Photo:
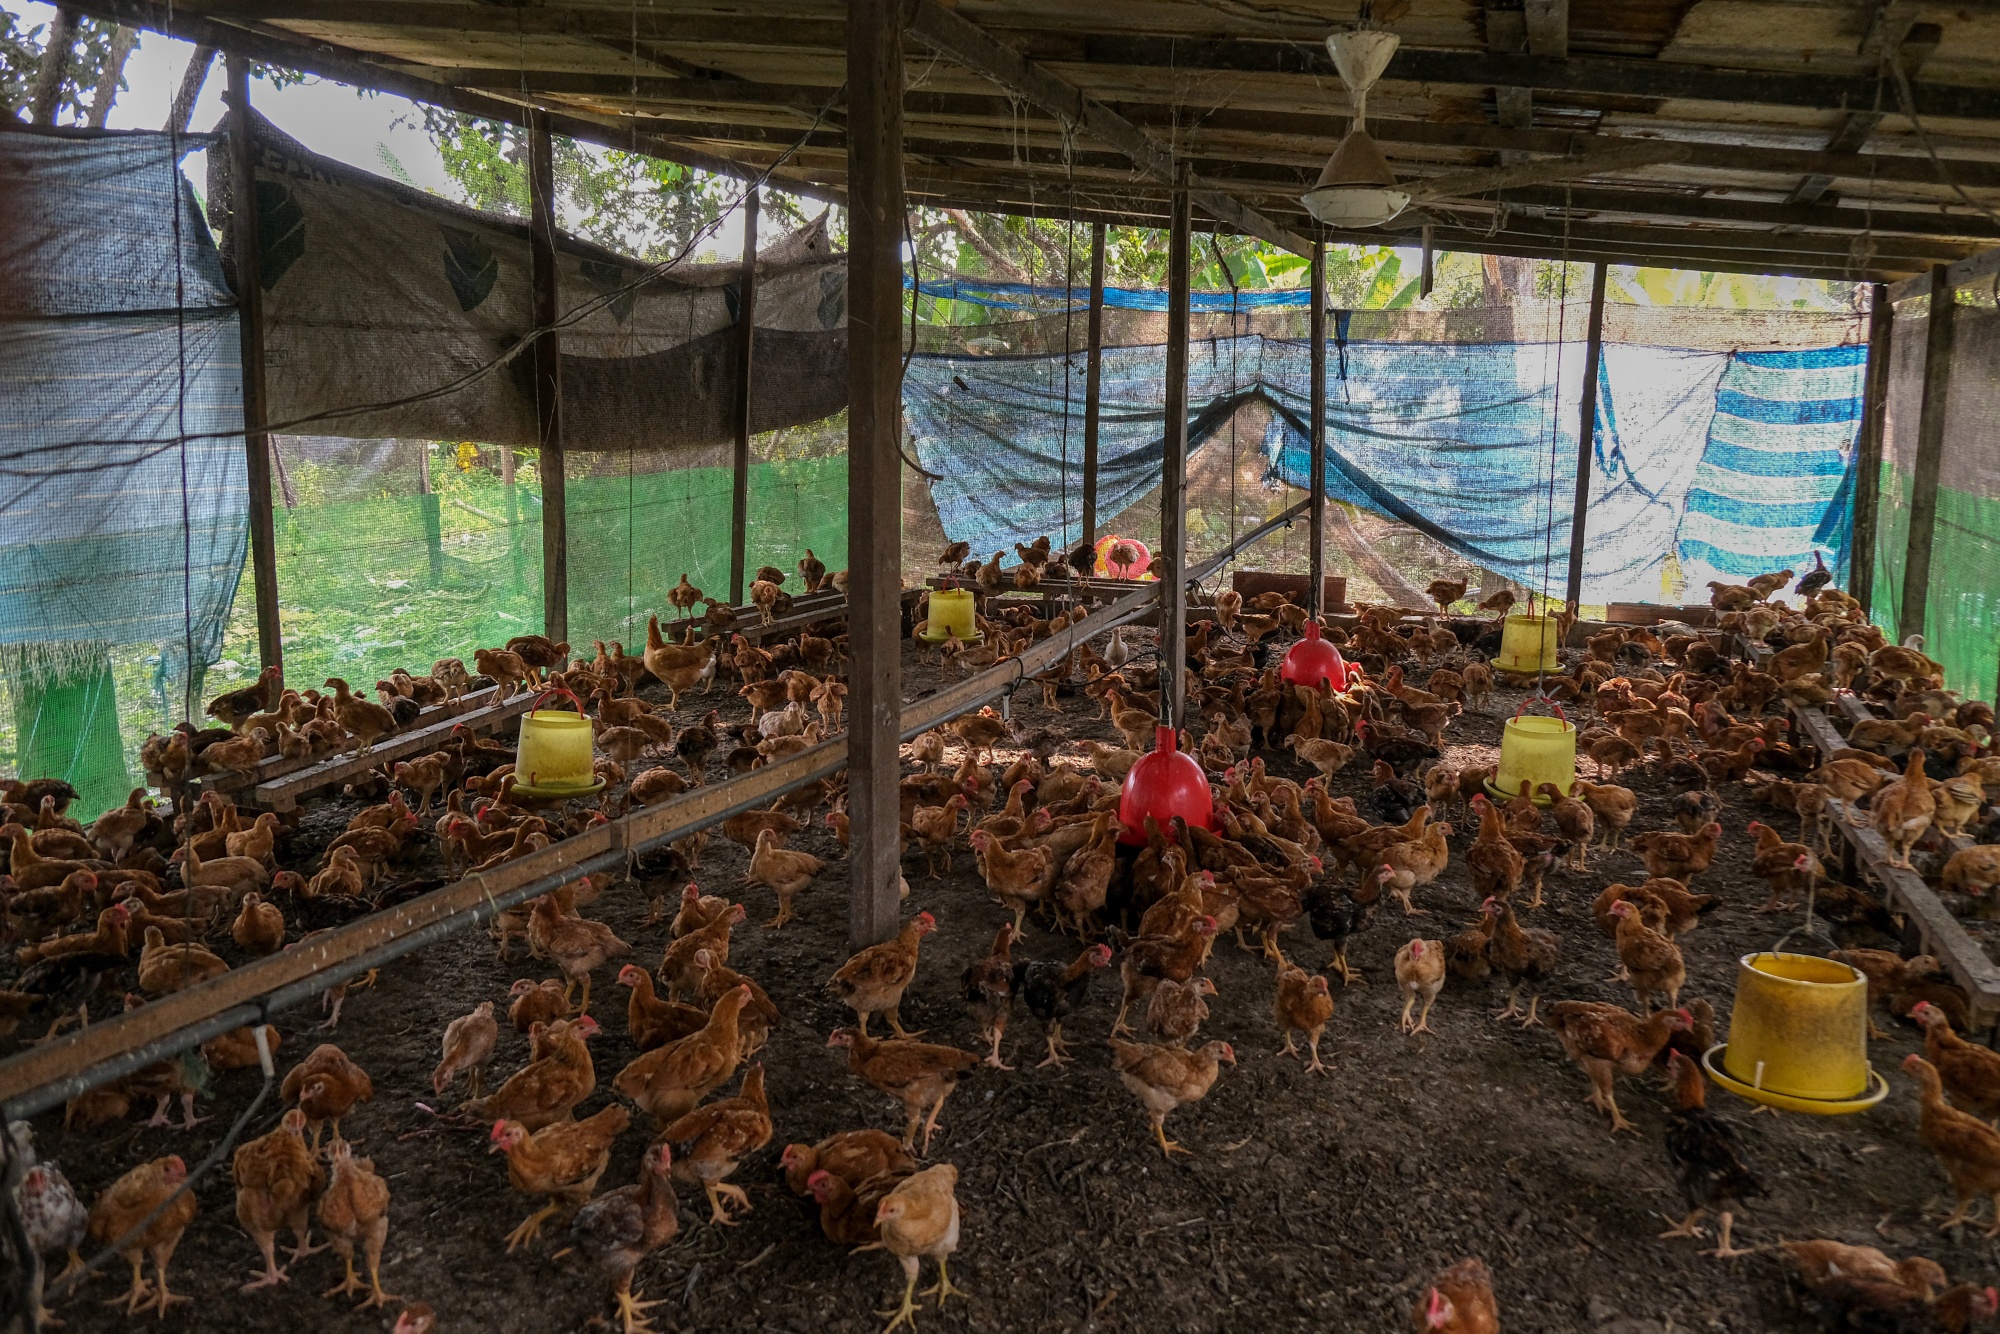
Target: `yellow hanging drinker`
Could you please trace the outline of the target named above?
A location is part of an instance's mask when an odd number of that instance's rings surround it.
[[[558,800],[588,796],[602,789],[605,782],[594,773],[594,738],[590,720],[580,699],[566,688],[544,691],[520,723],[513,791],[531,798]],[[566,695],[578,711],[544,710],[539,706],[551,695]]]
[[[1576,728],[1568,722],[1560,706],[1550,701],[1558,716],[1522,715],[1529,701],[1524,700],[1514,716],[1505,723],[1497,773],[1484,783],[1490,795],[1504,802],[1518,796],[1525,787],[1537,805],[1550,805],[1552,800],[1538,791],[1541,784],[1552,783],[1565,795],[1572,790],[1576,777]]]

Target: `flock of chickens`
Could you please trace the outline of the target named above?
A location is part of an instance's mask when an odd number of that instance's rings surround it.
[[[1751,870],[1770,885],[1770,911],[1811,903],[1838,930],[1895,934],[1893,918],[1864,890],[1837,882],[1822,863],[1828,797],[1857,802],[1906,860],[1931,826],[1966,829],[1999,783],[1991,710],[1940,691],[1921,649],[1886,644],[1850,599],[1809,573],[1794,609],[1778,598],[1791,572],[1711,590],[1724,630],[1781,647],[1760,669],[1698,636],[1612,628],[1547,693],[1595,709],[1578,742],[1597,773],[1496,801],[1489,768],[1442,762],[1448,729],[1492,697],[1497,624],[1364,607],[1352,631],[1329,628],[1360,673],[1344,691],[1284,683],[1271,641],[1308,614],[1278,595],[1218,593],[1185,644],[1193,747],[1214,784],[1214,828],[1117,820],[1120,785],[1150,743],[1158,715],[1159,666],[1118,632],[1038,679],[1048,708],[1079,690],[1127,744],[1074,741],[1059,726],[1017,727],[990,708],[906,747],[904,847],[911,876],[949,872],[967,851],[992,897],[1013,915],[977,958],[948,963],[982,1049],[922,1040],[903,1026],[901,1004],[938,923],[918,911],[893,939],[855,953],[825,983],[854,1016],[827,1044],[900,1111],[901,1137],[871,1127],[792,1144],[781,1155],[786,1184],[815,1207],[831,1242],[888,1250],[906,1276],[889,1329],[914,1322],[920,1262],[934,1260],[939,1280],[923,1296],[961,1296],[947,1272],[960,1239],[956,1168],[926,1161],[949,1095],[974,1070],[1006,1071],[1006,1030],[1024,1009],[1040,1025],[1045,1067],[1076,1060],[1064,1025],[1091,1005],[1095,974],[1115,970],[1118,995],[1107,1060],[1166,1157],[1189,1151],[1167,1136],[1175,1110],[1202,1099],[1237,1055],[1229,1041],[1201,1039],[1214,986],[1204,969],[1219,938],[1269,961],[1271,1014],[1285,1051],[1325,1070],[1319,1045],[1336,1011],[1331,980],[1360,981],[1349,951],[1384,909],[1384,895],[1412,918],[1445,908],[1430,888],[1456,855],[1476,901],[1472,922],[1440,939],[1418,935],[1393,952],[1403,1029],[1423,1034],[1439,996],[1495,978],[1508,990],[1497,1020],[1545,1023],[1614,1130],[1633,1130],[1616,1103],[1616,1081],[1659,1069],[1673,1090],[1664,1147],[1690,1211],[1669,1234],[1691,1238],[1717,1212],[1719,1258],[1748,1253],[1731,1245],[1735,1212],[1763,1192],[1730,1121],[1708,1111],[1700,1055],[1714,1044],[1714,1011],[1691,982],[1678,940],[1718,904],[1696,888],[1723,836],[1716,792],[1725,782],[1800,820],[1800,842],[1757,822]],[[316,933],[445,883],[420,873],[434,849],[448,874],[487,868],[707,780],[795,753],[840,729],[844,643],[802,632],[755,647],[717,619],[726,609],[685,583],[672,607],[685,614],[707,600],[706,638],[672,643],[654,618],[643,655],[574,659],[536,635],[473,654],[478,674],[505,690],[559,685],[589,703],[603,776],[617,796],[555,809],[514,792],[511,749],[459,729],[439,751],[377,769],[348,794],[364,800],[345,828],[303,869],[278,869],[292,837],[286,816],[253,817],[210,790],[196,799],[186,781],[200,773],[249,772],[267,753],[367,748],[431,705],[454,706],[475,682],[456,659],[377,682],[377,698],[284,690],[274,672],[209,706],[221,726],[149,742],[149,767],[167,777],[174,808],[156,812],[140,793],[86,828],[63,815],[72,793],[58,781],[7,783],[0,909],[19,975],[0,993],[0,1038],[39,1013],[51,1032],[88,1015],[100,993],[132,1006],[201,982],[230,965],[209,944],[226,936],[244,956],[294,947]],[[730,1227],[752,1206],[732,1176],[775,1132],[759,1058],[781,1016],[757,980],[729,966],[747,909],[694,881],[711,838],[705,831],[650,854],[635,868],[650,926],[666,923],[658,967],[631,962],[636,950],[587,910],[615,887],[593,876],[502,915],[493,923],[502,960],[519,938],[561,978],[520,980],[453,1021],[429,1094],[442,1100],[463,1076],[468,1096],[440,1122],[479,1131],[536,1209],[506,1238],[510,1252],[559,1219],[571,1251],[605,1274],[626,1333],[649,1328],[633,1278],[679,1231],[675,1184],[696,1187]],[[381,1288],[379,1268],[392,1205],[389,1184],[341,1135],[340,1124],[376,1094],[364,1064],[328,1041],[289,1069],[277,1127],[233,1152],[237,1221],[261,1254],[247,1291],[289,1281],[314,1227],[340,1257],[362,1308],[403,1300]],[[1929,1059],[1910,1057],[1922,1128],[1959,1199],[1953,1226],[1991,1194],[2000,1234],[2000,1054],[1960,1038],[1967,1002],[1931,960],[1854,947],[1843,952],[1890,1007],[1926,1029]],[[87,1206],[13,1126],[8,1184],[38,1255],[115,1247],[131,1268],[127,1314],[187,1299],[168,1289],[175,1245],[197,1216],[177,1155],[133,1167]],[[1994,1289],[1949,1283],[1937,1265],[1825,1240],[1783,1243],[1830,1328],[1963,1329],[1997,1313]],[[1541,995],[1565,978],[1559,935],[1531,924],[1550,873],[1586,872],[1593,853],[1637,853],[1647,874],[1606,886],[1592,906],[1614,943],[1634,1008]],[[258,1068],[282,1040],[275,1029],[240,1030],[78,1097],[64,1123],[85,1130],[151,1107],[164,1126],[177,1099],[188,1127],[215,1071]],[[749,853],[745,883],[771,891],[782,929],[798,896],[822,880],[824,859],[786,845],[822,819],[843,846],[848,825],[836,779],[721,823],[717,832]],[[1424,1285],[1413,1328],[1471,1334],[1501,1327],[1490,1274],[1470,1257]],[[1765,714],[1779,700],[1822,702],[1843,688],[1879,703],[1888,715],[1834,756],[1797,744],[1782,716]],[[1042,616],[1001,593],[997,555],[977,646],[946,645],[969,668],[1088,617],[1082,608]],[[578,1117],[596,1089],[592,979],[615,966],[638,1051],[608,1082],[617,1097]],[[733,679],[748,721],[726,725],[717,710],[677,727],[670,716],[687,692]],[[640,1115],[652,1128],[636,1180],[599,1191],[612,1151]],[[1681,791],[1629,836],[1641,799],[1615,780],[1647,763]],[[527,1035],[529,1058],[487,1089],[502,1022]],[[1947,888],[1990,888],[1992,861],[1958,853],[1941,873]],[[1071,942],[1056,958],[1015,958],[1030,925]],[[1051,559],[1047,540],[1017,549],[1032,588]],[[1323,972],[1293,962],[1287,937],[1328,948]],[[1333,795],[1333,778],[1352,765],[1369,769],[1365,794]],[[806,589],[839,586],[810,553],[798,564]],[[410,1303],[398,1334],[423,1334],[436,1315]],[[1287,752],[1315,776],[1299,782],[1271,770]],[[1433,583],[1441,614],[1466,585]],[[332,1030],[346,987],[327,993]],[[766,567],[757,583],[776,590],[783,573]],[[636,693],[656,679],[664,708]]]

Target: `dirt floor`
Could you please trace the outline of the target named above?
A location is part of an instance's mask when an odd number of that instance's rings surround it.
[[[1231,1040],[1240,1058],[1202,1102],[1175,1113],[1168,1128],[1195,1156],[1164,1162],[1100,1045],[1115,1007],[1116,976],[1100,976],[1089,1007],[1067,1025],[1076,1065],[1039,1071],[1040,1026],[1018,1009],[1006,1048],[1015,1073],[976,1072],[947,1104],[931,1157],[958,1165],[964,1232],[953,1275],[971,1299],[921,1313],[920,1329],[1405,1329],[1419,1287],[1440,1267],[1472,1254],[1490,1263],[1508,1329],[1537,1331],[1802,1330],[1814,1328],[1769,1251],[1724,1263],[1655,1234],[1684,1212],[1661,1146],[1665,1093],[1657,1078],[1619,1081],[1620,1103],[1643,1134],[1614,1138],[1549,1031],[1494,1022],[1501,985],[1450,985],[1432,1014],[1433,1038],[1402,1037],[1390,956],[1412,935],[1443,937],[1477,914],[1458,856],[1439,882],[1417,892],[1427,916],[1408,920],[1389,902],[1351,951],[1368,984],[1341,989],[1323,1047],[1333,1071],[1322,1078],[1278,1054],[1271,965],[1222,942],[1209,969],[1220,991],[1205,1035]],[[882,1252],[850,1256],[830,1245],[777,1171],[781,1146],[853,1127],[900,1128],[899,1110],[852,1075],[826,1035],[851,1017],[823,988],[846,954],[846,894],[837,844],[816,824],[794,842],[834,862],[781,931],[756,927],[774,908],[769,890],[751,889],[730,962],[767,987],[784,1016],[763,1055],[777,1130],[736,1176],[756,1207],[738,1228],[711,1227],[697,1191],[681,1187],[681,1237],[639,1271],[659,1329],[876,1331],[900,1288],[897,1264]],[[377,1095],[344,1125],[394,1191],[383,1281],[389,1291],[436,1306],[443,1330],[580,1330],[610,1312],[605,1282],[549,1241],[509,1259],[501,1238],[534,1204],[514,1192],[482,1133],[442,1126],[423,1105],[444,1024],[523,977],[555,976],[549,964],[495,961],[493,942],[477,931],[411,957],[350,998],[335,1040],[372,1073]],[[1896,1063],[1921,1044],[1911,1027],[1872,1052],[1893,1092],[1874,1112],[1840,1119],[1763,1115],[1715,1088],[1710,1104],[1733,1120],[1770,1194],[1736,1231],[1739,1246],[1824,1235],[1937,1258],[1957,1280],[2000,1278],[2000,1256],[1974,1230],[1940,1236],[1945,1180],[1915,1132],[1917,1101]],[[258,1259],[235,1218],[227,1162],[199,1183],[200,1212],[172,1262],[173,1287],[198,1299],[172,1310],[163,1327],[263,1331],[387,1329],[395,1310],[359,1313],[319,1295],[341,1272],[330,1252],[298,1263],[288,1287],[239,1296]],[[958,980],[1004,919],[963,852],[953,876],[930,882],[912,854],[908,909],[937,916],[902,1015],[931,1040],[978,1046]],[[1747,821],[1767,816],[1731,786],[1721,853],[1696,887],[1726,901],[1685,939],[1689,988],[1728,1014],[1738,959],[1795,925],[1799,915],[1758,916],[1765,887],[1747,873]],[[194,1132],[128,1125],[65,1135],[55,1114],[38,1119],[42,1148],[90,1195],[134,1164],[170,1151],[198,1163],[259,1088],[254,1071],[221,1076]],[[1607,882],[1643,878],[1638,857],[1594,857],[1588,873],[1552,872],[1547,906],[1523,918],[1562,935],[1562,975],[1543,997],[1633,1003],[1588,904]],[[608,1104],[611,1077],[633,1054],[614,968],[599,974],[598,1087],[579,1115]],[[629,885],[591,909],[655,963],[667,936]],[[1490,763],[1517,693],[1453,726],[1448,764]],[[59,1307],[73,1331],[119,1328],[126,1318],[98,1303],[125,1279],[113,1270]],[[1079,694],[1055,720],[1024,692],[1017,722],[1115,740]],[[705,890],[736,895],[748,854],[716,837],[698,872]],[[314,811],[293,852],[295,862],[332,836],[357,803],[331,802]],[[1645,770],[1630,771],[1643,806],[1631,832],[1664,824],[1665,787]],[[319,1041],[304,1010],[283,1016],[281,1072]],[[1032,923],[1016,958],[1072,958],[1079,946]],[[603,1186],[631,1181],[648,1135],[637,1125],[620,1143]],[[1320,968],[1330,953],[1301,922],[1285,942],[1295,960]],[[527,1044],[503,1024],[495,1078],[520,1065]],[[1364,798],[1367,770],[1354,764],[1332,786]],[[907,695],[935,684],[935,669],[910,662]],[[247,1133],[270,1130],[281,1111],[274,1092]],[[1266,757],[1274,772],[1307,777],[1287,752]],[[723,695],[684,708],[685,724]]]

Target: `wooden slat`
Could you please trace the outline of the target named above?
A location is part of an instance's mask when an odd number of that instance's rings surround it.
[[[1956,321],[1956,295],[1946,267],[1935,269],[1928,314],[1916,451],[1908,515],[1908,532],[1896,636],[1901,642],[1925,632],[1944,442],[1948,415]]]
[[[248,804],[276,811],[290,811],[304,797],[394,761],[436,750],[460,724],[475,732],[493,731],[531,709],[537,693],[531,690],[471,712],[440,717],[434,722],[380,741],[366,754],[348,753],[269,779],[261,779],[249,790]]]
[[[1566,604],[1570,615],[1575,615],[1580,603],[1583,578],[1590,484],[1594,469],[1594,439],[1598,413],[1599,364],[1602,351],[1604,308],[1607,284],[1607,266],[1600,261],[1593,266],[1588,309],[1584,368],[1580,401],[1579,436],[1576,455],[1572,518],[1566,580]]]
[[[1191,278],[1191,195],[1183,188],[1173,194],[1168,254],[1168,303],[1164,377],[1164,449],[1160,495],[1161,510],[1159,552],[1168,564],[1162,594],[1159,636],[1161,722],[1177,729],[1185,724],[1185,649],[1187,569],[1186,524],[1189,432],[1187,420]]]

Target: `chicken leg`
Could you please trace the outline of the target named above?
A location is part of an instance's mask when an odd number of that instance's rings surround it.
[[[262,1273],[240,1287],[239,1291],[246,1293],[290,1281],[288,1273],[278,1266],[275,1254],[275,1232],[265,1232],[253,1236],[253,1240],[258,1246],[264,1259],[265,1269]]]
[[[937,1284],[921,1291],[919,1295],[926,1296],[937,1295],[938,1305],[941,1310],[947,1297],[954,1295],[970,1300],[968,1295],[950,1282],[947,1268],[949,1256],[939,1255],[938,1262],[940,1276]]]
[[[167,1281],[167,1265],[180,1238],[176,1235],[165,1243],[152,1247],[149,1253],[153,1259],[158,1290],[157,1296],[152,1308],[163,1318],[172,1302],[193,1302],[192,1296],[170,1293]]]
[[[906,1323],[915,1328],[914,1318],[917,1308],[913,1299],[919,1275],[919,1260],[913,1256],[899,1257],[906,1275],[906,1287],[899,1307],[895,1312],[881,1311],[876,1314],[892,1316],[891,1323],[883,1329],[882,1334],[892,1334],[897,1328]]]
[[[1754,1248],[1748,1250],[1731,1247],[1730,1241],[1733,1222],[1733,1213],[1728,1210],[1722,1210],[1719,1217],[1719,1235],[1717,1248],[1701,1253],[1719,1259],[1735,1258],[1756,1253]]]
[[[1366,986],[1365,975],[1359,970],[1351,967],[1346,958],[1346,951],[1344,947],[1336,951],[1328,966],[1329,971],[1338,969],[1344,987],[1359,982]]]
[[[1000,1058],[1000,1047],[1004,1036],[1005,1022],[996,1025],[985,1034],[991,1045],[991,1051],[983,1063],[988,1067],[1002,1071],[1014,1071],[1014,1067],[1005,1064]]]
[[[1316,1029],[1308,1033],[1308,1041],[1310,1052],[1310,1059],[1305,1068],[1305,1073],[1326,1073],[1330,1070],[1323,1062],[1318,1052],[1318,1045],[1323,1029]]]
[[[615,1296],[619,1315],[623,1325],[623,1334],[652,1334],[653,1328],[641,1313],[655,1306],[663,1304],[663,1300],[640,1301],[630,1288],[632,1275],[628,1272],[621,1277]]]
[[[924,1123],[923,1156],[929,1157],[929,1146],[943,1105],[949,1094],[949,1088],[932,1104],[928,1117]]]
[[[1047,1057],[1036,1065],[1036,1070],[1052,1065],[1062,1068],[1070,1064],[1071,1058],[1061,1038],[1061,1026],[1059,1022],[1050,1026],[1047,1032]]]
[[[741,1207],[744,1213],[753,1211],[747,1195],[740,1187],[720,1182],[703,1182],[704,1189],[710,1203],[712,1212],[710,1222],[719,1226],[735,1226],[738,1222],[722,1202],[722,1197]]]
[[[125,1303],[127,1317],[136,1313],[140,1308],[142,1302],[150,1303],[154,1293],[151,1286],[142,1279],[143,1256],[136,1252],[131,1252],[130,1259],[132,1274],[131,1285],[126,1293],[106,1300],[103,1305],[114,1306]]]
[[[1192,1151],[1187,1150],[1176,1142],[1168,1139],[1164,1131],[1164,1115],[1153,1115],[1151,1119],[1151,1124],[1164,1156],[1170,1158],[1175,1152],[1192,1155]]]
[[[1691,1238],[1698,1239],[1706,1236],[1706,1230],[1697,1225],[1705,1212],[1705,1207],[1696,1207],[1682,1220],[1672,1228],[1657,1234],[1658,1239]]]
[[[531,1243],[537,1239],[544,1221],[561,1211],[559,1205],[551,1203],[528,1217],[511,1232],[507,1236],[507,1250],[510,1254],[520,1246]]]

